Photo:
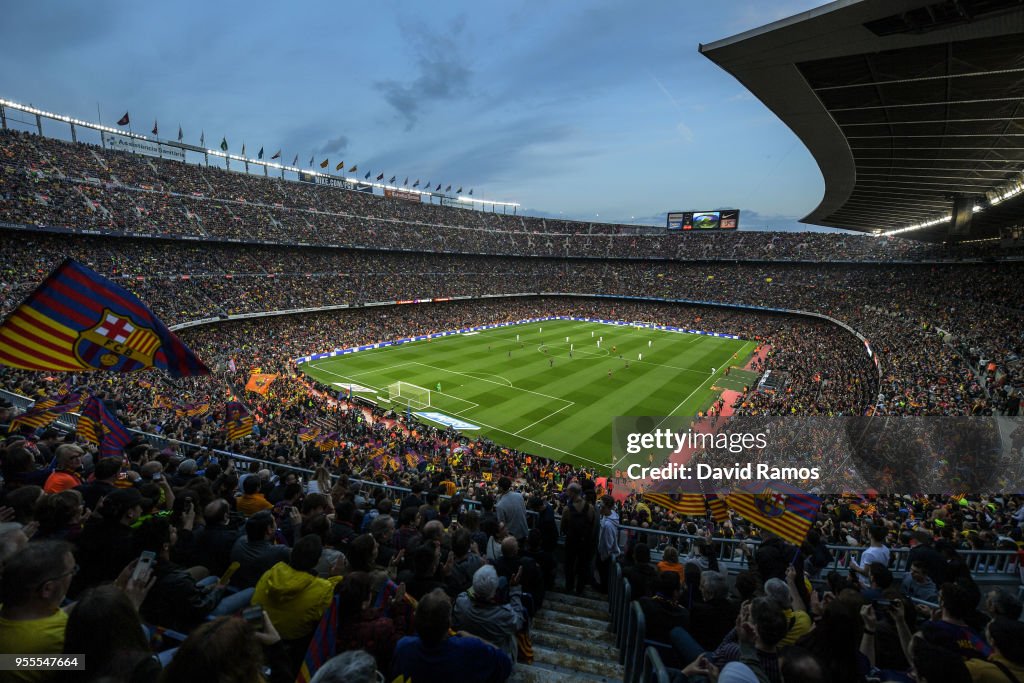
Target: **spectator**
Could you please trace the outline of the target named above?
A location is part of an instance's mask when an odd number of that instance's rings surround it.
[[[658,574],[655,566],[651,564],[650,551],[647,543],[637,543],[633,550],[633,563],[624,567],[623,572],[623,578],[629,580],[631,588],[631,595],[634,600],[653,594],[653,586]]]
[[[251,475],[242,480],[242,495],[238,496],[236,500],[236,509],[242,514],[248,517],[262,511],[271,509],[273,506],[264,496],[260,491],[261,479],[257,476]]]
[[[144,509],[151,508],[151,502],[133,488],[116,489],[106,496],[96,515],[87,520],[78,541],[78,560],[82,569],[81,573],[76,579],[74,593],[85,587],[115,579],[123,567],[133,560],[137,555],[132,527],[141,516]]]
[[[342,563],[337,564],[331,577],[327,579],[318,578],[314,571],[322,552],[320,537],[311,534],[300,539],[291,550],[289,561],[276,563],[259,579],[252,594],[251,603],[261,605],[270,618],[281,637],[286,643],[295,642],[298,646],[292,651],[297,651],[300,659],[312,634],[332,599],[334,588],[341,580],[339,573]]]
[[[992,654],[986,659],[975,657],[964,660],[974,683],[1000,682],[1016,680],[1024,680],[1024,622],[999,616],[995,618],[986,626],[986,638],[992,647]]]
[[[83,482],[81,474],[82,468],[82,458],[85,452],[81,447],[73,444],[66,444],[57,448],[56,454],[57,462],[57,467],[48,477],[43,488],[46,493],[53,494],[69,489],[81,486]]]
[[[435,591],[425,596],[418,604],[415,617],[417,635],[401,639],[395,649],[390,678],[394,679],[400,676],[418,683],[448,683],[453,672],[459,672],[459,678],[466,683],[500,683],[508,679],[512,668],[512,659],[501,649],[463,632],[450,636],[452,606],[450,600],[442,591]]]
[[[596,520],[596,515],[593,506],[583,498],[580,485],[574,482],[567,487],[568,501],[561,518],[561,532],[565,537],[565,582],[566,592],[582,595],[584,589],[590,582],[589,573],[595,545],[594,541]]]
[[[352,650],[340,654],[327,661],[317,671],[309,683],[378,683],[376,662],[370,654],[362,650]]]
[[[230,595],[226,595],[226,586],[217,582],[217,576],[197,582],[192,573],[170,561],[171,550],[177,539],[177,530],[163,517],[153,517],[140,526],[136,539],[137,548],[155,553],[157,558],[153,571],[156,581],[140,607],[140,614],[150,623],[188,633],[210,615],[218,616],[236,613],[248,604],[253,592],[250,587]]]
[[[499,496],[495,508],[499,522],[505,525],[506,532],[521,543],[525,543],[528,531],[525,500],[522,494],[511,489],[512,481],[507,477],[501,477],[498,481]]]
[[[904,577],[901,583],[902,594],[910,598],[934,603],[938,597],[938,590],[935,584],[929,576],[926,561],[919,559],[911,563],[910,570]]]
[[[690,622],[689,612],[679,604],[680,584],[679,575],[674,572],[661,572],[654,586],[654,594],[649,597],[643,597],[638,600],[645,617],[647,639],[663,643],[670,643],[670,634],[674,628],[688,629]]]
[[[701,573],[700,586],[701,599],[694,602],[690,610],[689,631],[693,638],[706,650],[713,650],[733,627],[740,607],[728,599],[728,581],[723,574],[711,571]]]
[[[87,669],[71,672],[66,680],[76,683],[88,681],[154,681],[159,677],[161,669],[160,663],[151,651],[135,606],[123,590],[113,585],[104,585],[87,590],[75,605],[67,621],[63,651],[67,654],[85,655]],[[144,598],[146,588],[144,583],[136,596]]]
[[[5,564],[2,579],[3,606],[0,610],[0,639],[6,651],[29,655],[61,653],[63,649],[68,614],[60,608],[70,586],[72,578],[78,569],[70,544],[55,540],[31,543],[10,557]],[[53,676],[47,671],[7,671],[13,681],[37,681],[52,680]]]
[[[612,564],[621,552],[618,542],[619,528],[619,517],[614,508],[616,503],[611,495],[604,495],[600,501],[600,526],[597,553],[597,566],[600,579],[599,591],[603,593],[608,593],[608,582]]]
[[[285,545],[273,545],[276,530],[273,517],[268,509],[253,515],[246,520],[245,533],[235,541],[230,557],[232,562],[239,562],[240,566],[231,579],[231,585],[240,588],[249,588],[254,587],[262,575],[278,562],[287,562],[290,557],[290,549]]]
[[[264,612],[263,627],[259,630],[245,620],[229,617],[222,617],[204,623],[189,635],[161,676],[160,683],[194,683],[198,681],[216,681],[224,683],[267,683],[263,670],[265,658],[261,646],[270,648],[280,642],[280,638],[271,622]],[[284,681],[293,676],[286,666],[274,666],[280,658],[272,656],[268,659],[272,666],[271,682]]]
[[[454,609],[453,622],[456,628],[465,631],[499,647],[512,661],[516,661],[518,648],[516,638],[516,634],[525,627],[527,617],[521,601],[522,590],[519,585],[520,575],[514,576],[509,583],[508,602],[501,602],[498,592],[499,582],[495,568],[486,564],[474,574],[472,588],[458,596]]]
[[[337,647],[339,651],[363,649],[373,655],[378,669],[388,670],[395,647],[408,628],[404,616],[405,591],[402,586],[381,610],[371,608],[372,577],[368,574],[359,571],[349,573],[336,589],[338,604]]]

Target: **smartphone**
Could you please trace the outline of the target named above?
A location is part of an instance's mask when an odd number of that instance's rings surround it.
[[[154,564],[156,560],[156,554],[151,551],[143,551],[140,556],[132,575],[132,580],[139,580],[143,574],[147,569],[152,570]]]
[[[263,608],[259,605],[254,605],[244,609],[241,616],[250,624],[251,624],[258,630],[262,630],[263,626]]]
[[[152,480],[155,481],[159,481],[163,479],[163,477],[162,473],[158,472],[152,475]]]
[[[233,561],[229,566],[221,577],[219,583],[223,585],[227,585],[235,572],[240,568],[240,563],[237,561]]]

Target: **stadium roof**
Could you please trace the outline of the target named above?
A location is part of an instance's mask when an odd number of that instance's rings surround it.
[[[1000,228],[1024,222],[1024,0],[840,0],[814,10],[701,47],[699,51],[735,77],[789,126],[809,149],[824,176],[825,192],[820,204],[800,222],[869,232],[919,226],[950,215],[954,197],[974,197],[981,211],[975,214],[970,239],[998,236]],[[907,232],[906,237],[934,241],[947,239],[949,220]]]

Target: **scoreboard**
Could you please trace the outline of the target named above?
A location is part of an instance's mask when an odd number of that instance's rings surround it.
[[[739,228],[739,210],[728,209],[726,210],[702,211],[670,212],[667,215],[667,229],[674,231],[701,231],[734,230]]]

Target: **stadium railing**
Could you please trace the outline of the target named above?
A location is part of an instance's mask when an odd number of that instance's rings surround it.
[[[959,550],[958,555],[964,559],[975,580],[988,585],[1020,586],[1021,580],[1018,552],[1006,550]],[[186,449],[193,453],[206,453],[240,462],[255,463],[273,471],[288,470],[311,476],[313,469],[262,460],[225,450],[213,449],[129,428],[132,433],[141,435],[147,442],[161,449],[171,446]],[[720,567],[730,572],[739,572],[749,567],[749,556],[760,541],[746,539],[712,538]],[[695,541],[706,537],[677,532],[626,526],[620,527],[620,546],[625,547],[633,535],[647,536],[656,541],[660,538],[673,538],[685,564],[683,555],[693,549]],[[825,574],[833,570],[848,574],[851,559],[859,560],[866,547],[827,545],[832,557],[831,563],[820,571]],[[909,571],[909,548],[893,548],[890,569],[898,580]],[[408,488],[359,479],[349,478],[351,482],[370,489],[381,488],[401,495],[410,492]],[[18,410],[26,410],[35,400],[10,391],[0,390],[0,397],[9,400]],[[68,430],[75,429],[78,417],[77,413],[69,413],[59,417],[55,424]],[[653,559],[661,559],[656,543],[650,543]],[[463,499],[467,507],[474,508],[480,504],[472,499]]]

